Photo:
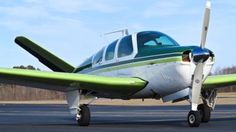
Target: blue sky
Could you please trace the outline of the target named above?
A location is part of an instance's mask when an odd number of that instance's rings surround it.
[[[26,36],[70,63],[75,66],[79,65],[83,60],[90,56],[111,41],[117,38],[117,35],[106,37],[101,36],[104,33],[120,29],[128,28],[130,33],[146,30],[155,30],[163,32],[169,35],[182,45],[199,45],[200,41],[201,30],[203,14],[205,4],[205,0],[127,0],[123,1],[119,0],[0,0],[0,49],[1,67],[12,67],[16,65],[28,65],[30,64],[45,70],[49,70],[40,63],[37,60],[14,43],[14,37],[21,35]],[[207,48],[213,50],[217,57],[215,67],[221,67],[232,66],[236,64],[235,58],[236,58],[236,2],[235,0],[212,0],[212,12],[209,31],[207,41]]]

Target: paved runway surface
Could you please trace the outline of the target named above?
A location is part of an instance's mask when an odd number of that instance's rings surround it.
[[[227,131],[236,131],[236,105],[217,105],[215,110],[212,114],[212,119],[209,123],[203,124],[198,128],[189,128],[186,121],[186,117],[189,110],[189,106],[90,106],[91,110],[92,118],[91,125],[88,127],[81,127],[77,126],[75,122],[68,112],[66,105],[6,105],[0,104],[0,132],[37,132],[41,131],[46,132],[63,132],[61,131],[70,132],[102,132],[106,131],[111,132],[151,132],[164,131],[168,132],[175,131],[205,131],[213,131],[218,132]]]

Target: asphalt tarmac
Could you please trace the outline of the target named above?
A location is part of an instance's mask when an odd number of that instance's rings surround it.
[[[236,132],[236,105],[217,105],[215,110],[212,114],[212,120],[208,123],[202,123],[199,128],[189,128],[186,119],[190,106],[90,106],[91,114],[91,125],[88,127],[79,127],[69,113],[66,105],[18,105],[14,104],[8,105],[0,104],[0,132],[50,132],[110,132],[159,132],[157,131],[165,132],[169,132],[173,131],[177,132],[189,131],[193,132],[196,131],[227,132]]]

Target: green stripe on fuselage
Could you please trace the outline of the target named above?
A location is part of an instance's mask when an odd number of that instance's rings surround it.
[[[135,63],[126,64],[112,67],[111,68],[107,68],[99,70],[93,72],[91,73],[96,73],[107,72],[115,70],[123,69],[127,68],[136,67],[148,65],[158,64],[162,63],[177,62],[181,61],[183,59],[180,57],[169,57],[171,58],[157,60],[147,61]]]
[[[100,66],[93,68],[88,69],[81,72],[82,73],[92,73],[94,74],[103,72],[107,72],[115,70],[124,69],[126,68],[137,67],[141,66],[150,65],[164,63],[174,62],[178,62],[182,60],[182,54],[180,53],[170,53],[172,54],[162,55],[152,56],[140,58],[137,58],[130,60],[114,63]]]
[[[161,46],[163,47],[156,48],[152,48],[146,49],[140,52],[138,52],[134,59],[124,61],[108,64],[95,67],[91,68],[93,67],[90,65],[86,67],[79,67],[73,72],[84,73],[96,73],[110,71],[129,67],[147,65],[146,63],[153,63],[148,61],[157,61],[158,63],[162,63],[173,62],[181,60],[181,58],[179,58],[185,50],[186,51],[192,51],[197,46]],[[172,58],[174,57],[175,59]],[[175,58],[177,57],[178,59]],[[147,61],[149,62],[144,62]]]

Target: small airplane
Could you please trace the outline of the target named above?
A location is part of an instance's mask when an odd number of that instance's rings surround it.
[[[133,99],[144,99],[146,98],[161,99],[165,102],[172,101],[173,103],[179,101],[188,100],[191,105],[191,109],[188,115],[187,120],[190,127],[198,127],[203,122],[208,122],[216,104],[217,88],[236,84],[236,74],[226,75],[208,76],[215,61],[215,56],[213,52],[205,47],[206,40],[209,24],[211,6],[211,2],[207,0],[206,3],[202,33],[200,46],[180,46],[174,39],[163,33],[155,31],[145,31],[132,34],[128,34],[127,30],[123,31],[124,36],[117,40],[106,46],[83,62],[78,68],[74,67],[66,62],[30,40],[22,36],[16,37],[15,42],[38,59],[42,63],[55,72],[0,68],[0,83],[13,84],[45,89],[65,92],[70,112],[73,115],[80,126],[88,126],[90,123],[90,112],[88,104],[80,104],[81,95],[89,95],[94,97],[94,99],[99,98],[122,99],[126,100]]]

